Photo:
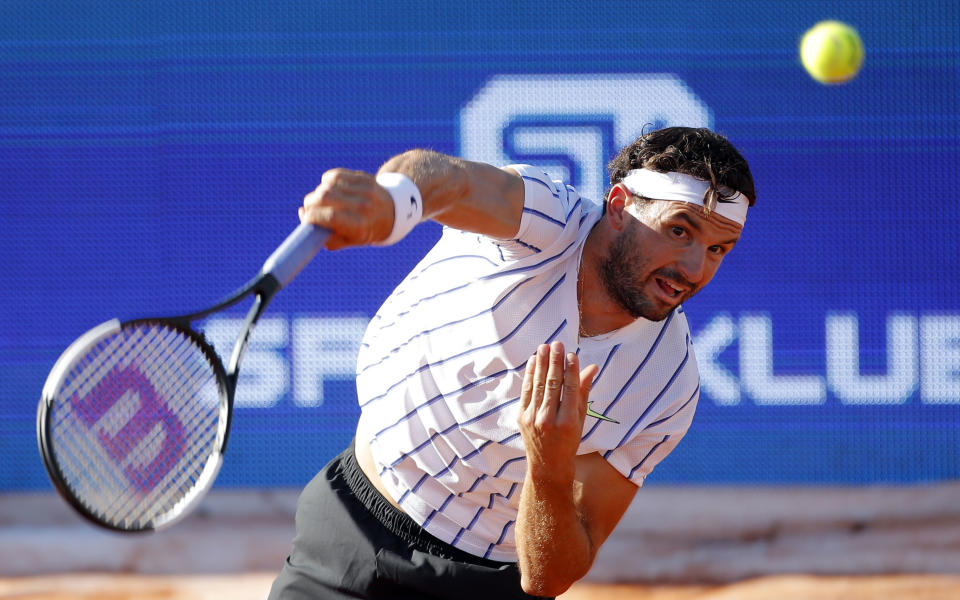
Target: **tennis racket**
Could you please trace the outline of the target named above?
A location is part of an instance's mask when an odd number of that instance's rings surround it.
[[[303,223],[280,245],[250,282],[210,308],[178,317],[106,322],[88,331],[72,343],[57,360],[44,385],[38,409],[38,443],[45,467],[57,491],[83,516],[101,526],[122,532],[149,531],[172,525],[195,507],[212,485],[220,468],[229,433],[233,402],[240,364],[255,324],[275,294],[291,281],[320,249],[330,233],[325,229]],[[250,296],[254,298],[226,369],[211,345],[191,326],[192,322],[231,306]]]

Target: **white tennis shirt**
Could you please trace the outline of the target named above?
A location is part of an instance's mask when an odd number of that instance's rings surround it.
[[[676,445],[689,427],[699,396],[699,376],[686,319],[680,307],[659,323],[642,319],[607,334],[580,339],[576,286],[581,253],[588,233],[602,215],[601,207],[532,166],[512,165],[524,179],[525,203],[517,239],[502,241],[445,227],[441,239],[393,292],[369,324],[360,349],[357,368],[358,396],[365,420],[374,434],[371,450],[381,478],[393,499],[432,535],[470,553],[498,561],[516,561],[515,528],[526,457],[517,421],[522,376],[526,362],[540,344],[560,340],[568,351],[576,348],[583,366],[596,362],[600,368],[591,392],[591,410],[617,422],[587,416],[578,455],[597,452],[637,486]]]

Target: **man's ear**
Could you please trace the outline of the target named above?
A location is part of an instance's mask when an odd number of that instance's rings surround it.
[[[605,218],[614,230],[619,231],[623,229],[626,225],[626,219],[632,218],[626,211],[627,206],[633,196],[622,184],[618,183],[612,187],[608,195],[605,205]]]

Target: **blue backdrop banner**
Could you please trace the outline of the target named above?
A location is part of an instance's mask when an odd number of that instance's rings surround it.
[[[803,2],[623,2],[447,2],[90,2],[19,0],[0,6],[0,189],[4,294],[0,295],[0,490],[49,489],[35,442],[36,408],[43,382],[56,357],[78,334],[110,318],[177,314],[208,305],[248,279],[297,222],[297,208],[325,170],[337,166],[368,170],[407,148],[426,147],[496,164],[537,163],[594,198],[605,192],[604,164],[643,130],[666,125],[704,125],[726,134],[750,161],[759,191],[741,242],[708,288],[687,304],[702,373],[701,407],[688,436],[650,478],[651,483],[906,483],[954,478],[960,473],[960,300],[960,4],[945,1]],[[239,384],[235,420],[219,486],[300,486],[350,440],[357,415],[353,362],[367,319],[440,233],[429,223],[392,248],[323,253],[277,298],[253,337]],[[805,29],[828,17],[857,27],[867,50],[860,76],[843,85],[821,85],[805,74],[797,51]],[[238,327],[243,312],[209,318],[203,329],[222,352]]]

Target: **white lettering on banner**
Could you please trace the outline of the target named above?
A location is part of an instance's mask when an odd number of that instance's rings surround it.
[[[922,404],[960,404],[960,315],[921,315],[919,319],[910,315],[888,314],[886,326],[886,375],[862,375],[860,367],[859,323],[856,315],[849,313],[828,313],[825,318],[826,374],[774,375],[773,322],[768,314],[751,314],[740,316],[738,327],[731,316],[722,313],[714,316],[694,338],[704,395],[720,406],[739,405],[742,394],[762,406],[793,405],[816,405],[825,403],[828,389],[843,405],[903,405],[919,391]],[[739,343],[739,382],[717,359],[736,339]]]
[[[920,325],[921,337],[921,361],[922,365],[921,394],[924,402],[932,404],[960,404],[960,316],[940,315],[929,315],[922,317]]]
[[[710,110],[683,81],[673,74],[558,74],[494,75],[463,107],[460,114],[460,153],[464,158],[500,165],[518,162],[533,162],[555,177],[574,183],[584,197],[601,200],[606,187],[605,165],[615,152],[634,141],[645,130],[671,125],[709,127],[713,124]]]
[[[694,337],[704,398],[719,406],[736,406],[748,401],[759,406],[813,406],[826,404],[829,395],[842,404],[854,406],[901,406],[919,394],[921,405],[960,405],[960,315],[940,314],[914,316],[895,312],[886,317],[886,366],[883,374],[862,374],[859,323],[856,313],[828,312],[824,321],[824,355],[826,367],[824,373],[778,374],[775,365],[773,318],[766,313],[748,313],[737,318],[727,313],[716,313]],[[368,318],[361,316],[297,316],[272,315],[261,320],[251,337],[240,372],[235,405],[239,408],[271,408],[285,399],[303,408],[323,406],[325,381],[354,381],[356,358]],[[206,320],[201,328],[226,362],[244,319],[215,317]],[[734,362],[739,376],[721,362],[721,356],[736,343],[738,354]],[[790,348],[791,352],[809,354],[810,348]]]
[[[361,339],[368,321],[367,317],[297,317],[290,320],[282,316],[270,316],[260,320],[251,336],[241,367],[234,406],[242,408],[267,408],[277,405],[290,391],[293,382],[293,401],[296,406],[311,407],[321,406],[323,400],[323,382],[329,380],[354,380],[356,359]],[[245,319],[228,317],[211,317],[203,323],[201,329],[226,363],[231,353],[234,342]]]
[[[718,314],[707,325],[696,337],[694,345],[703,388],[718,405],[734,405],[739,404],[741,397],[740,386],[735,377],[725,368],[716,362],[718,355],[736,339],[736,324],[730,316],[725,314]]]
[[[315,407],[323,404],[323,383],[325,379],[353,379],[356,372],[356,362],[359,345],[369,319],[356,317],[338,318],[316,317],[295,319],[293,325],[293,372],[294,390],[293,401],[297,406]]]
[[[827,377],[830,387],[841,401],[848,404],[903,404],[912,396],[917,386],[917,319],[908,315],[893,315],[887,318],[887,375],[864,376],[860,375],[859,352],[859,333],[857,316],[849,314],[828,314],[826,318],[826,355]]]
[[[773,371],[772,322],[767,316],[752,315],[741,317],[739,330],[740,348],[740,373],[744,390],[759,405],[803,405],[822,404],[826,399],[826,391],[822,376],[812,375],[774,376]]]
[[[267,317],[259,321],[249,341],[241,366],[234,406],[264,408],[273,406],[289,391],[289,363],[283,351],[288,344],[289,334],[287,319],[280,317]],[[223,361],[225,368],[233,350],[233,346],[244,322],[243,318],[213,317],[204,321],[202,329],[206,338],[211,342]]]
[[[530,126],[515,129],[512,137],[514,149],[521,155],[533,155],[545,153],[566,156],[574,167],[572,172],[570,166],[565,164],[550,164],[550,157],[538,161],[536,165],[556,179],[573,183],[582,191],[589,190],[602,194],[605,184],[602,170],[592,167],[598,160],[603,163],[608,152],[603,134],[594,126],[569,124],[562,126]],[[505,162],[519,162],[511,157],[494,164],[505,164]],[[599,196],[587,194],[587,197],[596,198]],[[564,146],[557,145],[562,140]]]

